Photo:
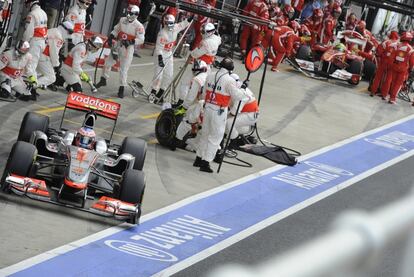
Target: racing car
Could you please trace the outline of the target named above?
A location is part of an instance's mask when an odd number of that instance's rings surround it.
[[[31,112],[26,113],[21,124],[17,142],[13,146],[8,158],[1,181],[1,187],[3,191],[27,197],[31,199],[42,201],[128,222],[134,224],[138,223],[141,213],[141,206],[145,189],[145,177],[143,171],[147,145],[145,141],[134,137],[125,137],[121,145],[110,144],[120,109],[120,104],[102,99],[74,92],[68,95],[60,126],[57,130],[49,127],[49,117]],[[97,138],[92,141],[90,136],[82,136],[79,131],[66,129],[62,127],[67,111],[76,111],[85,114],[81,129],[91,132],[100,116],[113,122],[112,132],[109,139]]]
[[[354,31],[346,31],[338,33],[338,38],[342,43],[338,43],[334,45],[322,45],[318,44],[312,47],[308,45],[301,45],[298,50],[295,58],[288,60],[290,64],[300,71],[311,77],[322,79],[333,79],[345,81],[352,85],[357,85],[363,76],[370,81],[373,77],[376,69],[375,63],[359,55],[359,51],[355,51],[355,49],[364,49],[368,41],[361,35]]]

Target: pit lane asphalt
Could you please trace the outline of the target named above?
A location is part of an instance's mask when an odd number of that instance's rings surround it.
[[[412,113],[412,108],[408,103],[400,101],[398,105],[389,105],[377,98],[371,99],[366,92],[367,83],[362,83],[355,88],[335,82],[325,82],[311,79],[291,70],[283,64],[279,73],[268,72],[265,83],[259,122],[260,134],[269,141],[295,149],[305,154],[325,146],[404,117]],[[143,208],[144,214],[176,202],[187,197],[231,181],[274,165],[265,159],[241,153],[239,157],[251,161],[255,167],[249,169],[224,165],[220,174],[202,174],[191,166],[196,154],[178,150],[173,152],[154,143],[154,129],[156,114],[160,111],[160,107],[146,102],[143,98],[135,99],[130,96],[130,88],[125,99],[116,99],[118,75],[114,73],[108,86],[101,89],[97,96],[114,99],[122,105],[121,111],[114,137],[114,143],[121,143],[124,136],[136,136],[146,139],[149,143],[147,156],[144,170],[147,176],[147,185]],[[0,194],[0,268],[4,267],[118,224],[117,221],[29,200],[12,195]],[[38,91],[41,95],[39,101],[33,102],[0,103],[0,171],[3,169],[12,145],[16,139],[22,116],[28,111],[36,111],[50,116],[52,126],[57,127],[62,115],[62,106],[67,98],[65,92]],[[150,50],[142,50],[142,58],[135,58],[129,74],[129,80],[139,80],[145,85],[149,84],[152,77],[153,66],[141,65],[151,63]],[[260,71],[251,76],[250,87],[257,95],[261,76]],[[243,78],[247,75],[242,65],[238,63],[235,71]],[[109,125],[105,125],[102,129],[109,130]],[[181,63],[176,62],[176,70]]]

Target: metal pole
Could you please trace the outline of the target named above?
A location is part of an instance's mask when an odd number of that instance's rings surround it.
[[[258,100],[258,104],[260,107],[260,103],[263,91],[264,83],[267,71],[268,59],[268,58],[270,51],[271,45],[273,38],[274,34],[274,30],[276,26],[273,22],[269,25],[269,28],[271,28],[272,32],[268,47],[266,51],[265,59],[264,64],[264,68],[260,85]]]

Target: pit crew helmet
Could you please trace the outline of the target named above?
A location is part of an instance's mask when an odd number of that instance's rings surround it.
[[[403,32],[400,37],[400,41],[402,41],[411,42],[413,39],[414,38],[412,33],[410,32]]]
[[[285,15],[286,16],[290,19],[292,19],[294,15],[295,10],[294,9],[293,7],[289,5],[285,5],[283,8],[283,12]]]
[[[164,21],[164,27],[165,27],[170,31],[172,31],[174,29],[175,23],[175,17],[171,14],[167,14],[166,16],[165,14]]]
[[[39,6],[39,0],[25,0],[25,2],[24,2],[26,7],[29,8],[31,8],[33,5],[38,4]]]
[[[334,5],[332,9],[332,13],[333,17],[338,18],[339,18],[342,13],[342,9],[339,5],[335,4]]]
[[[28,53],[30,49],[30,43],[28,41],[21,40],[19,40],[15,47],[16,53],[19,57],[20,56],[24,55]]]
[[[76,0],[77,5],[82,9],[86,9],[84,10],[88,9],[88,7],[92,4],[92,0]]]
[[[359,33],[363,34],[366,28],[366,22],[364,20],[360,20],[357,25],[356,28],[356,29]]]
[[[293,20],[289,22],[289,27],[291,27],[296,34],[300,29],[301,27],[300,25],[297,21]]]
[[[102,48],[104,43],[102,39],[100,37],[96,36],[92,36],[87,42],[87,46],[88,50],[89,51],[93,53],[97,52],[98,50]]]
[[[206,62],[205,62],[201,60],[195,60],[193,65],[192,70],[193,74],[196,75],[203,72],[207,72],[207,70],[208,66],[207,66]]]
[[[390,32],[388,36],[389,38],[389,39],[393,40],[397,40],[399,39],[399,35],[397,31],[394,30]]]
[[[135,5],[129,5],[127,12],[127,18],[129,22],[132,22],[138,18],[140,11],[139,7]]]
[[[222,68],[223,68],[227,70],[231,73],[234,69],[234,64],[233,60],[229,57],[226,57],[220,62],[219,67]]]
[[[210,23],[207,23],[203,25],[201,29],[201,33],[203,38],[205,38],[209,37],[214,34],[215,30],[216,30],[214,24]]]
[[[313,11],[312,18],[314,22],[321,22],[323,19],[323,13],[322,9],[321,9],[317,8],[319,9],[314,9]]]
[[[79,147],[86,149],[91,150],[94,148],[96,139],[96,135],[93,129],[85,126],[79,129],[76,135],[74,144]]]

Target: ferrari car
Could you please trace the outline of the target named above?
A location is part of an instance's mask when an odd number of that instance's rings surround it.
[[[59,129],[54,129],[49,126],[49,117],[31,112],[26,113],[21,124],[17,142],[13,146],[7,161],[1,182],[1,187],[3,191],[38,200],[128,222],[134,224],[138,223],[141,213],[141,208],[145,187],[145,178],[143,169],[146,153],[146,142],[140,139],[132,137],[125,137],[121,145],[111,144],[112,135],[114,131],[120,108],[120,104],[102,99],[78,93],[72,92],[68,96],[61,122]],[[80,135],[80,130],[85,129],[92,133],[99,116],[114,122],[110,139],[93,138]],[[84,117],[81,129],[71,130],[62,127],[65,115],[69,111],[81,111]]]
[[[301,45],[297,51],[296,58],[288,61],[297,69],[312,77],[324,79],[333,79],[345,81],[352,85],[357,85],[363,76],[370,81],[375,73],[376,68],[375,63],[359,55],[358,49],[364,49],[367,42],[367,40],[358,33],[354,31],[346,31],[338,33],[338,39],[341,41],[334,45],[316,45],[312,47],[308,45]]]

